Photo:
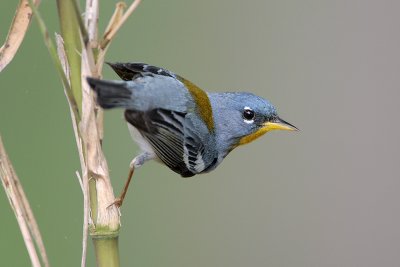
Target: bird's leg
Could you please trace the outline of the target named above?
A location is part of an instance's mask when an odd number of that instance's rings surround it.
[[[108,206],[116,205],[117,207],[121,207],[124,199],[127,193],[129,185],[133,176],[135,169],[137,169],[141,166],[147,161],[154,158],[154,156],[149,153],[145,152],[145,153],[139,155],[132,160],[130,164],[130,167],[127,180],[126,181],[122,191],[119,197],[115,199],[115,201],[111,204]]]
[[[129,170],[128,177],[126,181],[122,191],[119,197],[117,197],[113,203],[109,206],[116,205],[117,207],[121,207],[124,199],[128,190],[129,185],[133,176],[134,171],[135,167],[132,165],[131,165]]]

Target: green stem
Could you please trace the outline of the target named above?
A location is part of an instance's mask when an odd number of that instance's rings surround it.
[[[82,101],[81,78],[81,60],[82,44],[79,20],[76,15],[76,3],[73,2],[76,0],[58,0],[57,3],[60,22],[61,34],[63,38],[64,42],[64,46],[70,68],[70,80],[72,92],[75,100],[78,105],[78,109],[80,114],[82,114]]]
[[[114,237],[107,238],[103,237],[95,237],[93,238],[93,242],[95,250],[98,267],[119,267],[120,265],[119,259],[118,240],[118,236],[114,236]]]

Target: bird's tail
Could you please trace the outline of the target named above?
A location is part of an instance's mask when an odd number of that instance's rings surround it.
[[[87,81],[91,88],[96,92],[97,96],[97,101],[100,106],[105,109],[115,108],[116,107],[129,108],[132,102],[132,90],[127,86],[127,82],[123,81],[118,81],[104,80],[87,77]]]

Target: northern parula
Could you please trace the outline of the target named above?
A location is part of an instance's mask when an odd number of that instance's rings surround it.
[[[204,91],[188,80],[165,69],[142,63],[108,63],[113,69],[124,81],[106,80],[87,78],[90,87],[96,92],[98,104],[105,109],[120,107],[125,109],[125,118],[132,136],[141,149],[141,153],[132,160],[130,172],[124,191],[115,204],[121,205],[134,170],[143,165],[146,161],[154,159],[163,163],[175,172],[184,177],[189,177],[214,170],[233,149],[240,145],[246,144],[252,141],[271,130],[298,130],[295,126],[279,118],[275,108],[269,101],[250,93],[238,92],[210,93]]]

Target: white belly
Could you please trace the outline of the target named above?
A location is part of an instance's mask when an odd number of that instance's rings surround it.
[[[145,152],[153,156],[154,156],[154,158],[158,159],[153,149],[150,144],[135,127],[129,124],[128,123],[128,128],[132,138],[137,143],[140,148],[142,152]]]

